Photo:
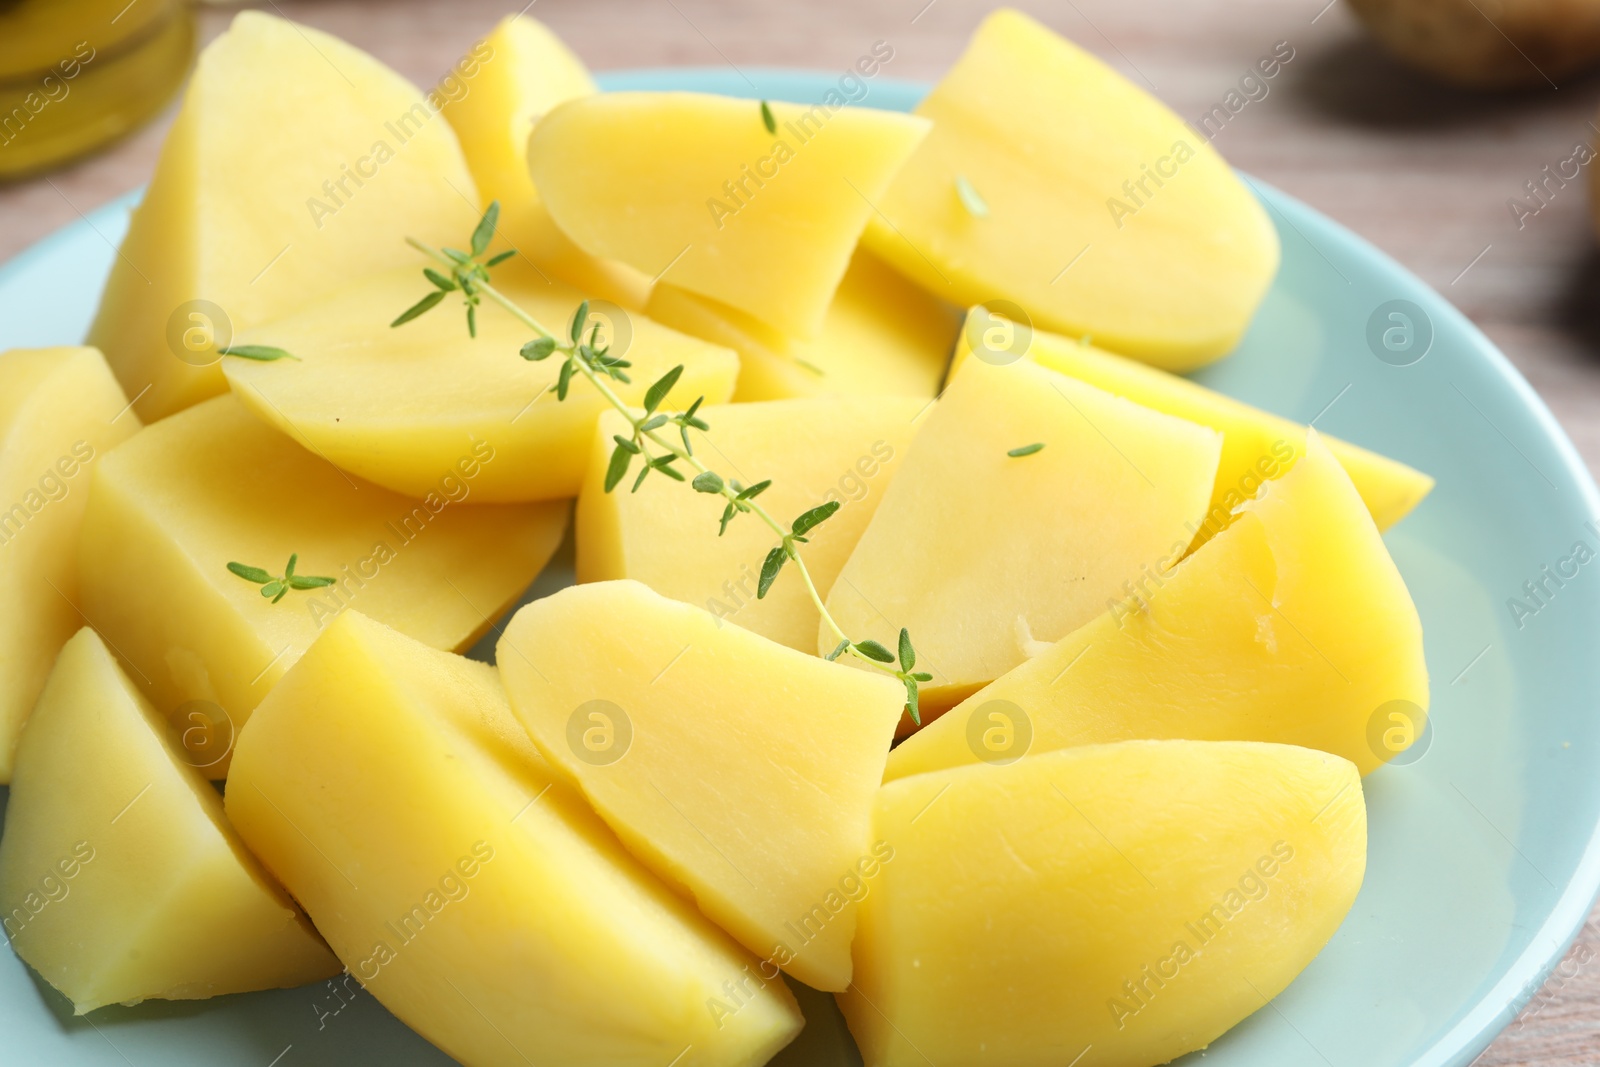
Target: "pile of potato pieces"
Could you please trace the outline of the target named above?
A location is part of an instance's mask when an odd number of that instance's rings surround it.
[[[508,17],[426,97],[362,52],[322,33],[249,11],[206,51],[108,283],[88,347],[0,355],[1,551],[1,770],[11,790],[0,854],[0,915],[16,952],[85,1013],[105,1005],[292,986],[345,971],[416,1031],[465,1064],[763,1064],[805,1025],[786,978],[835,995],[868,1065],[1054,1063],[1157,1064],[1206,1045],[1290,984],[1340,926],[1365,873],[1366,813],[1359,779],[1410,743],[1429,704],[1420,620],[1380,535],[1428,494],[1427,475],[1175,377],[1232,349],[1277,269],[1276,233],[1242,182],[1159,103],[1030,18],[1000,10],[915,115],[671,93],[598,94],[578,59],[531,18]],[[838,637],[794,574],[757,597],[757,567],[775,539],[746,516],[715,536],[722,500],[660,477],[607,493],[602,470],[625,420],[580,381],[565,401],[549,396],[554,366],[516,358],[529,329],[489,306],[468,332],[454,308],[390,328],[426,282],[397,264],[403,238],[459,246],[492,200],[512,258],[494,285],[560,329],[585,297],[636,371],[617,391],[631,405],[670,366],[684,367],[662,410],[701,399],[711,465],[773,485],[762,500],[781,516],[838,503],[802,549],[827,612],[857,641],[911,632],[927,681],[917,722],[896,679],[827,655]],[[575,500],[577,584],[504,615],[555,554]],[[1108,216],[1102,194],[1158,156],[1183,173],[1143,177],[1136,220]],[[1097,234],[1114,250],[1058,287],[1056,258]],[[265,127],[283,134],[273,159],[229,148]],[[1375,747],[1370,724],[1387,708],[1412,732]],[[458,655],[493,628],[498,669]],[[242,360],[229,347],[280,347],[294,359]]]

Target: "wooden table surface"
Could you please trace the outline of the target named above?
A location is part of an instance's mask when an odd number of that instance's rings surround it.
[[[1019,4],[1152,90],[1185,117],[1196,118],[1217,104],[1256,60],[1286,40],[1295,54],[1266,97],[1248,104],[1214,141],[1230,161],[1307,202],[1367,238],[1450,298],[1496,342],[1543,395],[1593,470],[1600,470],[1600,252],[1589,225],[1586,181],[1572,182],[1520,226],[1507,203],[1546,167],[1572,157],[1575,144],[1594,141],[1600,75],[1519,95],[1482,96],[1443,90],[1398,68],[1373,47],[1338,0],[1069,0]],[[707,0],[536,0],[530,13],[552,25],[594,70],[671,65],[789,66],[842,71],[881,38],[896,50],[887,75],[935,80],[957,56],[972,28],[992,4],[978,0],[808,0],[781,4]],[[328,30],[371,52],[419,84],[430,84],[511,6],[506,0],[267,2],[268,9]],[[1554,979],[1479,1062],[1484,1066],[1600,1064],[1600,919],[1598,912]],[[171,109],[161,120],[95,158],[44,178],[0,188],[0,260],[148,179]],[[206,37],[219,33],[231,13],[214,7],[203,14]]]

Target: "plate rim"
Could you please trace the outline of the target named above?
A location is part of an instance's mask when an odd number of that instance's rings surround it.
[[[1503,975],[1466,1012],[1461,1019],[1413,1059],[1413,1067],[1469,1067],[1516,1018],[1548,980],[1582,930],[1600,895],[1600,819],[1598,815],[1571,876],[1524,950],[1506,967]],[[1463,311],[1405,266],[1360,235],[1306,203],[1247,174],[1244,179],[1258,192],[1267,190],[1280,209],[1285,206],[1327,239],[1378,263],[1428,299],[1427,314],[1449,321],[1472,346],[1498,384],[1507,387],[1516,406],[1530,413],[1544,441],[1550,445],[1560,463],[1556,474],[1577,490],[1581,506],[1592,515],[1600,515],[1600,488],[1572,441],[1547,404],[1506,355]],[[1600,760],[1591,765],[1600,770]]]

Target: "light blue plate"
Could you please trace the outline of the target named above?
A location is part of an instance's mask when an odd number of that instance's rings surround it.
[[[1600,720],[1595,713],[1600,625],[1600,559],[1579,569],[1517,623],[1507,603],[1581,542],[1600,554],[1600,498],[1581,460],[1544,405],[1499,352],[1453,307],[1375,249],[1290,197],[1256,184],[1283,237],[1283,268],[1246,340],[1234,355],[1198,375],[1207,385],[1408,462],[1439,479],[1435,493],[1386,538],[1421,611],[1433,684],[1434,734],[1420,761],[1382,769],[1367,780],[1371,839],[1367,882],[1345,924],[1324,952],[1285,993],[1203,1053],[1205,1066],[1465,1067],[1533,995],[1583,923],[1600,881]],[[320,987],[97,1012],[81,1020],[6,949],[0,948],[0,1061],[32,1065],[268,1065],[437,1064],[450,1062],[364,995],[334,1015],[340,1001]],[[50,237],[0,270],[0,348],[80,341],[126,220],[131,196]],[[607,89],[686,89],[814,102],[839,81],[836,76],[753,70],[651,70],[602,78]],[[828,999],[806,1001],[812,1024],[781,1065],[859,1064]],[[907,110],[925,89],[878,78],[865,104]]]

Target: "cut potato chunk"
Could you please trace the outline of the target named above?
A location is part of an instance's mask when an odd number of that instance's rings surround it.
[[[869,246],[942,298],[968,305],[1003,298],[1021,304],[1033,322],[1176,371],[1210,362],[1235,347],[1277,270],[1279,238],[1263,208],[1207,141],[1154,98],[1091,55],[1016,10],[1001,10],[982,23],[963,57],[916,109],[935,126],[878,204],[864,239]]]
[[[363,275],[395,263],[407,235],[436,244],[458,243],[476,224],[474,187],[449,124],[436,116],[437,103],[373,58],[328,34],[248,10],[203,52],[148,189],[112,269],[89,339],[101,348],[141,415],[152,421],[226,389],[216,358],[231,333],[284,315]]]
[[[914,777],[884,787],[876,808],[876,832],[894,851],[861,909],[854,987],[838,999],[868,1067],[925,1067],[924,1050],[935,1050],[940,1067],[1060,1067],[1092,1048],[1092,1062],[1110,1067],[1150,1067],[1200,1049],[1284,990],[1333,935],[1357,896],[1366,863],[1366,809],[1355,767],[1335,756],[1287,745],[1166,741],[1094,746],[1041,755],[1002,767],[971,767]]]
[[[1283,472],[1303,453],[1307,427],[1261,410],[1184,378],[1069,338],[1037,330],[1029,338],[1027,355],[1041,364],[1148,407],[1214,428],[1224,435],[1221,461],[1203,536],[1211,536],[1226,525],[1233,510],[1254,495],[1263,482]],[[1404,464],[1325,434],[1322,439],[1348,472],[1381,531],[1390,528],[1430,493],[1435,479]],[[972,309],[957,345],[952,366],[958,368],[972,352],[972,337],[982,338],[985,329],[994,323],[994,313],[982,307]]]
[[[426,648],[352,611],[334,622],[265,701],[240,738],[226,809],[243,837],[305,907],[353,975],[393,1013],[459,1061],[484,1067],[560,1064],[578,1067],[657,1067],[674,1062],[705,1067],[759,1067],[794,1037],[803,1020],[776,970],[766,970],[633,860],[577,794],[554,779],[509,711],[494,668]]]
[[[1021,753],[1136,738],[1285,742],[1337,753],[1368,773],[1408,747],[1425,730],[1429,691],[1420,620],[1407,588],[1345,471],[1313,430],[1302,458],[1242,509],[1233,523],[1168,574],[1134,580],[1090,623],[985,688],[897,749],[889,760],[888,779],[961,764],[1014,758]]]
[[[57,653],[82,622],[74,606],[78,598],[78,537],[89,494],[90,467],[107,451],[138,430],[140,423],[100,354],[92,348],[66,347],[11,351],[0,354],[0,602],[6,606],[0,613],[0,785],[10,781],[15,742],[42,688]]]
[[[855,928],[855,905],[875,856],[870,830],[871,804],[906,693],[891,677],[863,674],[778,645],[688,605],[666,600],[635,581],[576,586],[522,608],[507,627],[496,654],[513,709],[545,756],[575,780],[598,812],[648,868],[693,896],[704,913],[765,962],[820,990],[839,991],[850,982],[850,941]]]
[[[500,459],[488,444],[462,435],[458,466],[440,470],[437,488],[421,501],[404,498],[350,477],[255,418],[232,396],[218,397],[153,425],[105,457],[97,467],[81,541],[83,615],[103,633],[157,708],[167,713],[192,700],[217,704],[236,728],[335,615],[352,606],[436,648],[468,647],[535,577],[558,545],[568,517],[566,504],[471,505],[475,479]],[[263,596],[263,588],[228,571],[232,561],[282,574],[290,554],[296,554],[299,575],[335,578],[329,588],[289,591],[280,603]],[[226,759],[208,768],[219,777],[226,774]]]
[[[442,112],[456,132],[484,206],[498,200],[502,209],[498,231],[543,273],[579,288],[587,298],[608,300],[630,309],[642,308],[649,291],[650,278],[622,263],[598,260],[585,254],[557,228],[540,200],[528,171],[527,146],[533,127],[543,114],[565,100],[596,93],[596,87],[581,60],[544,25],[525,15],[507,16],[457,64],[435,92],[444,98]]]
[[[671,599],[688,602],[782,644],[809,653],[815,650],[820,616],[803,581],[788,574],[759,599],[756,594],[763,559],[778,541],[772,530],[753,515],[738,516],[717,536],[726,499],[690,491],[664,478],[649,478],[633,493],[626,481],[609,494],[603,486],[614,434],[626,435],[627,423],[614,412],[601,419],[577,513],[577,576],[583,582],[632,577]],[[785,526],[805,511],[835,502],[840,509],[810,534],[803,556],[820,593],[826,594],[877,507],[913,437],[918,417],[930,407],[927,401],[904,397],[827,397],[700,408],[699,415],[712,427],[696,450],[709,467],[750,483],[773,481],[758,501]]]
[[[259,416],[349,472],[416,498],[433,491],[472,441],[486,442],[498,455],[472,482],[474,498],[488,503],[575,497],[581,484],[598,414],[610,406],[586,381],[576,381],[565,402],[549,392],[562,364],[559,357],[531,363],[518,350],[537,335],[500,307],[487,301],[477,312],[477,338],[470,336],[459,306],[452,302],[396,329],[388,324],[430,288],[419,266],[375,275],[320,303],[244,335],[244,340],[284,348],[299,359],[268,362],[229,358],[224,361],[227,377],[239,398]],[[638,404],[648,386],[677,364],[685,368],[668,401],[682,409],[699,396],[714,404],[730,397],[739,364],[733,352],[664,328],[639,315],[613,309],[596,320],[617,343],[612,353],[632,362],[632,384],[607,382],[625,400]],[[527,311],[563,336],[583,297],[566,286],[502,268],[494,284]]]
[[[827,598],[828,609],[851,639],[871,638],[895,649],[900,628],[910,629],[922,669],[934,676],[923,690],[931,714],[950,706],[1092,618],[1126,582],[1161,574],[1182,556],[1204,516],[1217,468],[1222,437],[1213,430],[1147,409],[1025,360],[1001,367],[969,359],[938,401]],[[817,636],[819,652],[831,651],[839,639],[824,625]]]
[[[769,104],[777,132],[767,132],[758,102],[699,94],[634,92],[587,96],[557,106],[536,126],[528,148],[532,179],[556,223],[588,254],[625,261],[654,278],[742,310],[784,334],[809,339],[819,336],[828,308],[877,199],[930,126],[926,120],[898,113],[825,105]]]
[[[933,397],[943,379],[958,326],[949,306],[914,285],[870,253],[858,250],[841,282],[816,341],[802,341],[787,336],[736,309],[664,282],[652,289],[647,311],[661,323],[737,351],[741,369],[733,397],[736,403],[822,395],[891,395]]]
[[[190,761],[163,719],[125,676],[97,634],[85,627],[65,645],[22,739],[0,847],[0,896],[5,932],[18,954],[72,1002],[79,1016],[102,1006],[150,999],[202,999],[229,993],[299,985],[338,973],[339,964],[283,891],[269,879],[224,818],[222,799]]]

